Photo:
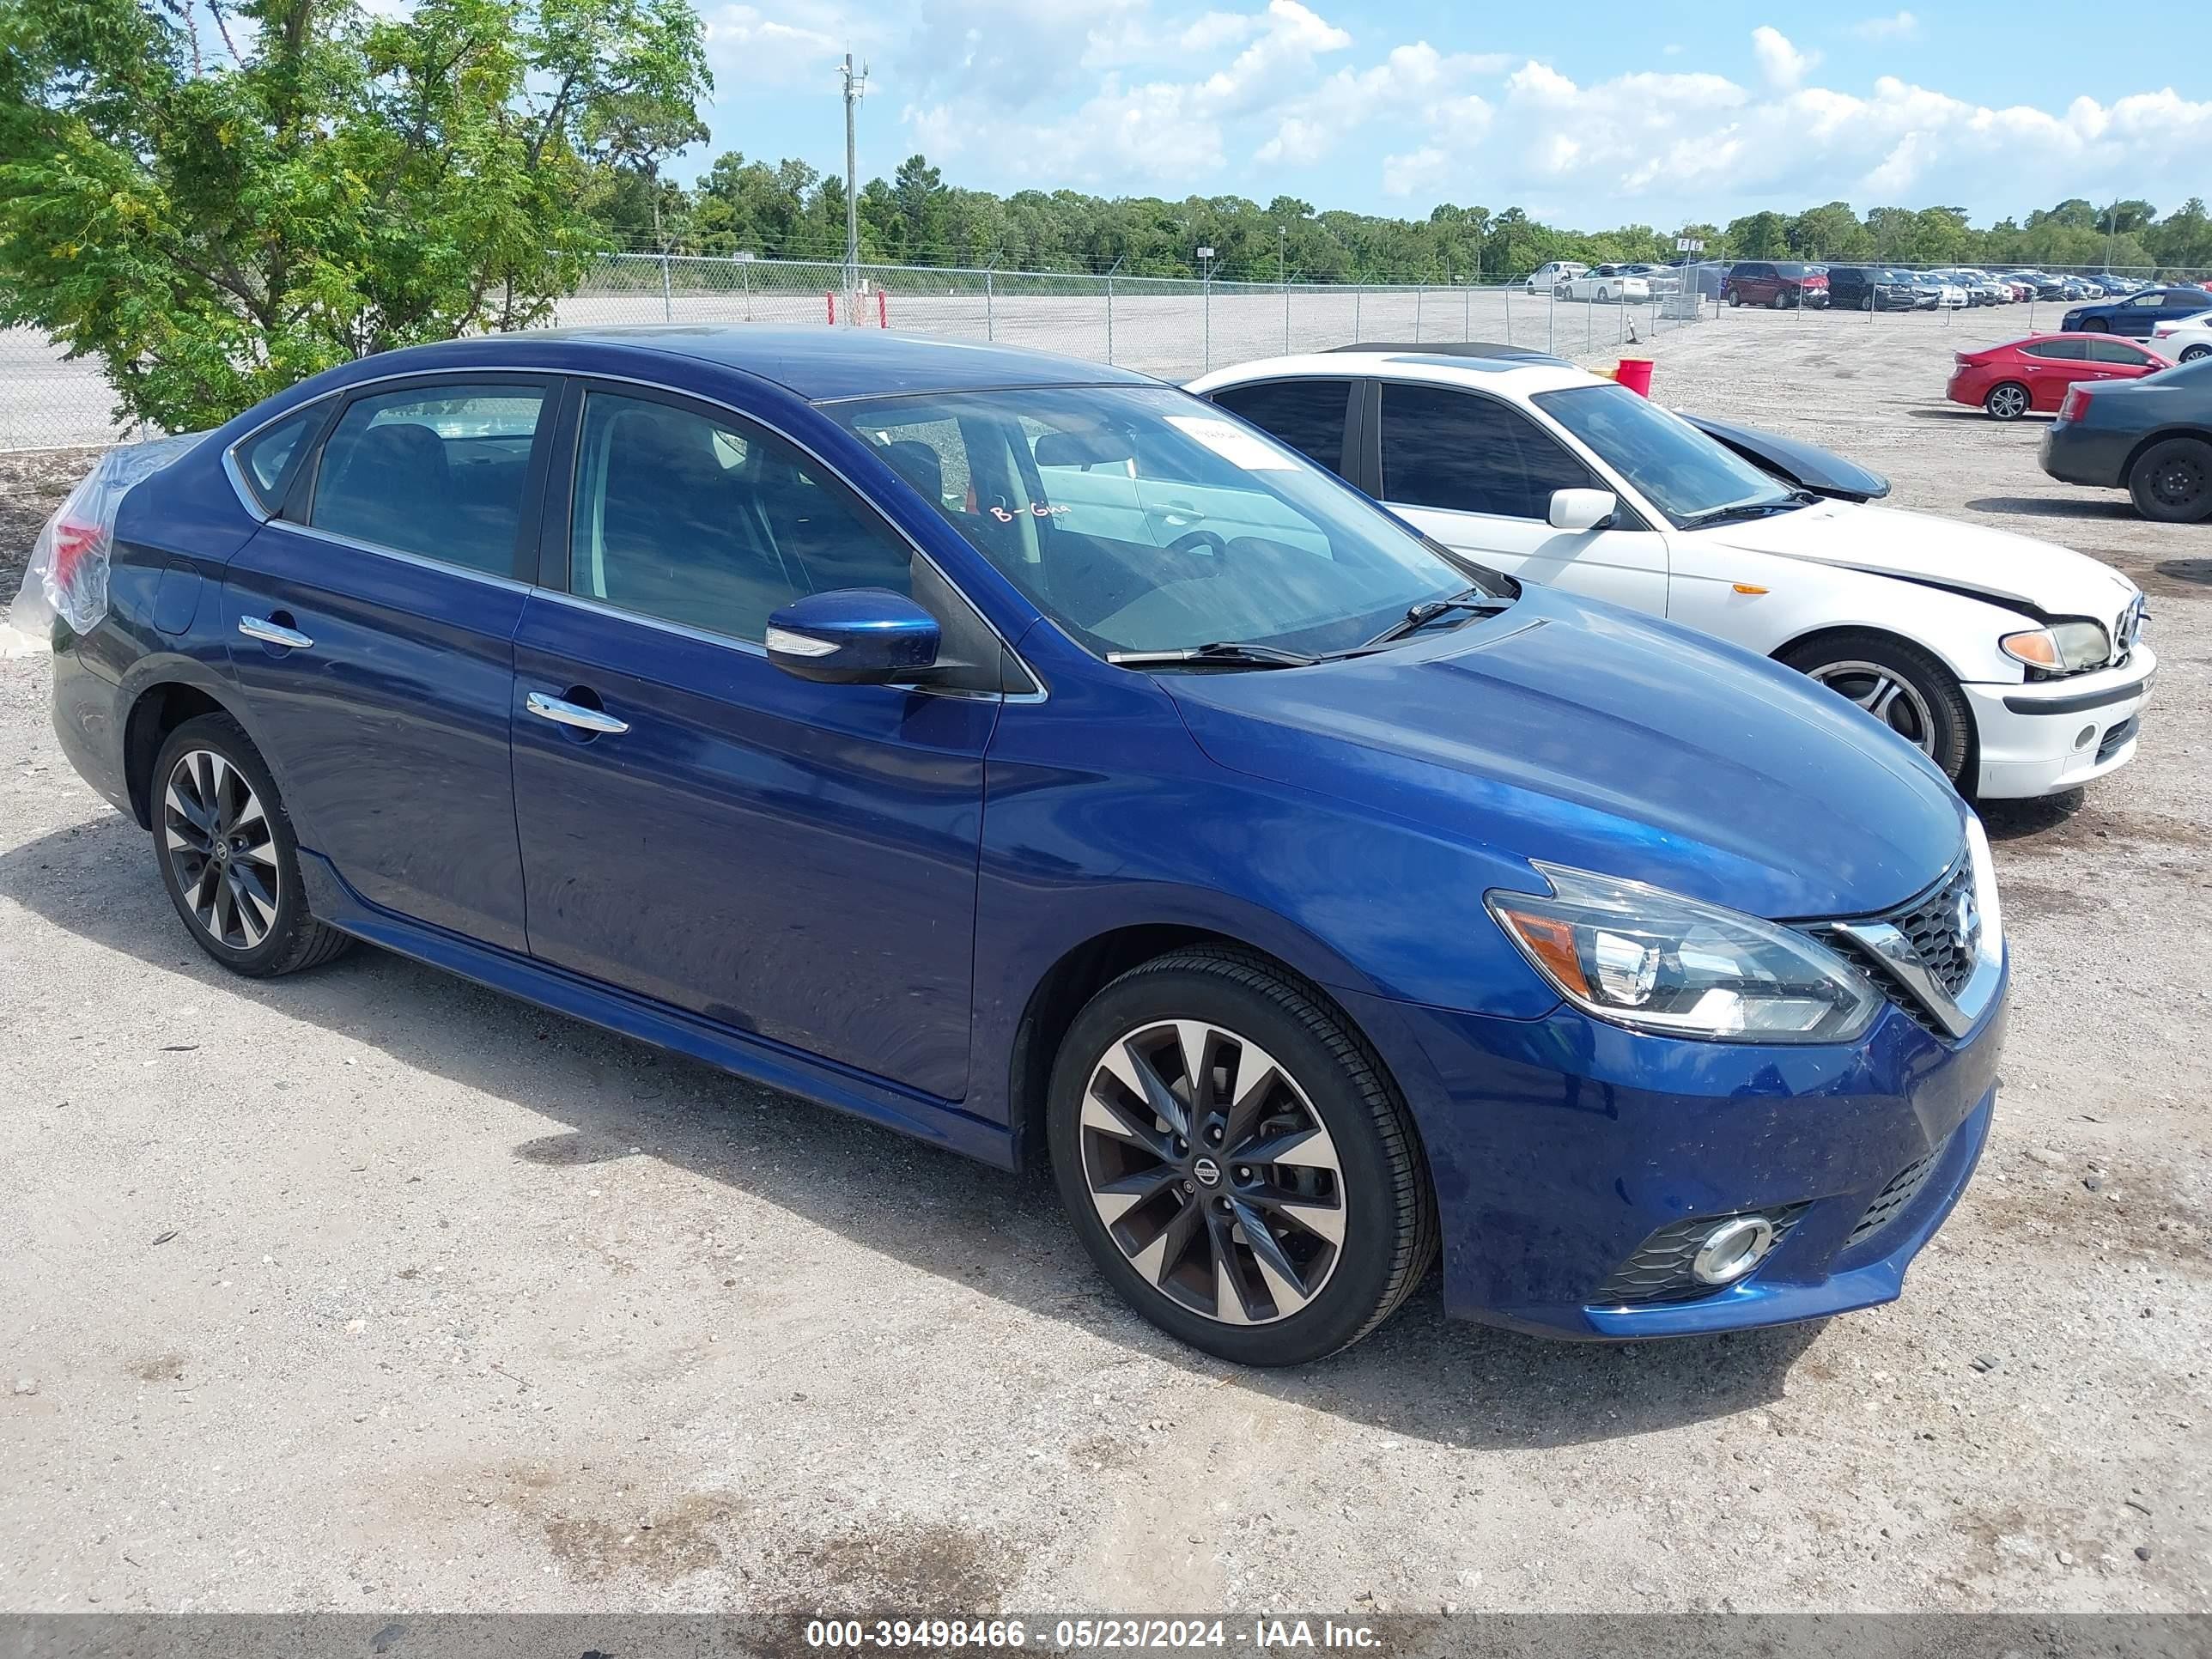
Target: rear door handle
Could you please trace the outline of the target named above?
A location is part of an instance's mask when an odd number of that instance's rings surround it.
[[[629,724],[599,710],[541,693],[529,692],[525,702],[528,712],[550,721],[592,732],[613,735],[627,732]]]
[[[314,641],[307,635],[266,618],[243,615],[237,623],[239,632],[245,636],[269,644],[297,650],[311,648]]]

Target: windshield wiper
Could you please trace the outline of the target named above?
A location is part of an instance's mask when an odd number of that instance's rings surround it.
[[[1819,498],[1801,490],[1785,501],[1740,503],[1691,515],[1683,520],[1680,527],[1686,530],[1749,519],[1755,519],[1796,509]]]
[[[1471,587],[1459,594],[1419,603],[1409,608],[1401,619],[1355,649],[1364,650],[1394,642],[1416,632],[1440,617],[1454,611],[1465,611],[1473,615],[1494,615],[1510,607],[1510,600]]]
[[[1232,641],[1215,641],[1194,647],[1164,650],[1114,652],[1107,653],[1106,660],[1116,665],[1136,668],[1189,665],[1244,667],[1289,667],[1311,665],[1321,659],[1310,655],[1266,646]]]

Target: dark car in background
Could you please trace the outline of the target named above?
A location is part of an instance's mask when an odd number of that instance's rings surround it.
[[[2063,482],[2094,487],[2125,489],[2144,518],[2171,523],[2203,522],[2212,518],[2212,359],[2204,359],[2124,382],[2069,386],[2041,444],[2039,456],[2045,472]]]
[[[2060,325],[2063,331],[2108,332],[2148,339],[2155,325],[2212,310],[2212,292],[2197,286],[2154,288],[2124,298],[2078,307],[2065,313]]]
[[[1739,261],[1730,268],[1722,289],[1729,306],[1758,305],[1777,309],[1825,307],[1829,301],[1829,278],[1820,268],[1796,262]]]
[[[1832,264],[1827,267],[1828,302],[1832,308],[1869,310],[1911,310],[1917,305],[1910,274],[1881,266],[1864,264]]]

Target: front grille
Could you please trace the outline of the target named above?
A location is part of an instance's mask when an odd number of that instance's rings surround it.
[[[1899,1172],[1879,1194],[1851,1231],[1844,1247],[1846,1250],[1880,1231],[1912,1204],[1934,1171],[1942,1157],[1943,1147],[1941,1144]]]
[[[1919,898],[1899,910],[1872,919],[1892,926],[1903,934],[1946,995],[1955,998],[1972,978],[1977,964],[1978,924],[1969,930],[1976,937],[1962,940],[1957,930],[1963,899],[1966,915],[1977,918],[1972,861],[1963,857],[1947,876]],[[1835,927],[1818,927],[1810,930],[1825,945],[1849,961],[1892,1002],[1928,1032],[1948,1039],[1949,1034],[1919,999],[1876,958]]]
[[[1964,860],[1935,893],[1908,910],[1887,919],[1904,934],[1948,995],[1956,996],[1971,978],[1977,961],[1972,942],[1960,938],[1956,927],[1961,897],[1972,905],[1972,874],[1971,863]]]
[[[1680,1221],[1656,1231],[1611,1274],[1592,1298],[1591,1306],[1648,1305],[1686,1301],[1709,1296],[1728,1287],[1706,1284],[1695,1279],[1691,1267],[1705,1238],[1731,1215],[1710,1215]],[[1741,1212],[1764,1215],[1774,1226],[1775,1237],[1768,1253],[1778,1245],[1805,1208],[1802,1204],[1772,1211]]]
[[[2130,716],[2106,731],[2099,746],[2095,758],[2100,763],[2109,759],[2136,736],[2139,722],[2139,716]]]

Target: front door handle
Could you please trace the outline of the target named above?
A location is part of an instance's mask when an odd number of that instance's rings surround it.
[[[614,735],[623,734],[629,729],[628,723],[599,710],[541,693],[529,692],[525,702],[528,712],[551,721],[594,733]]]
[[[266,618],[243,615],[237,623],[239,632],[245,636],[269,644],[297,650],[309,649],[314,642],[307,635]]]

